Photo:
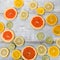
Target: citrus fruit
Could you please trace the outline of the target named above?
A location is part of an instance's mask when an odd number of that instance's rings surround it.
[[[44,55],[43,57],[42,55],[42,60],[50,60],[50,57],[48,55]]]
[[[59,36],[60,36],[60,25],[56,25],[55,27],[54,25],[52,32],[53,30],[54,35]]]
[[[47,24],[51,25],[55,25],[57,23],[58,19],[56,15],[54,14],[49,14],[46,19]]]
[[[48,48],[48,53],[51,57],[55,58],[59,56],[59,50],[56,46],[52,46]]]
[[[46,43],[48,44],[52,44],[53,42],[53,38],[51,36],[47,36],[49,37],[46,37]]]
[[[54,7],[53,3],[51,2],[46,2],[44,5],[45,10],[48,12],[52,11]]]
[[[4,15],[5,19],[10,20],[14,20],[16,18],[17,14],[17,12],[15,8],[9,8],[5,10]]]
[[[21,51],[16,49],[16,51],[15,49],[12,53],[12,58],[15,59],[19,59],[21,56]]]
[[[20,17],[22,20],[26,20],[27,19],[29,15],[28,11],[24,10],[23,9],[20,13]]]
[[[36,57],[37,53],[34,47],[30,46],[26,46],[22,51],[22,55],[23,59],[28,60],[34,60]]]
[[[37,8],[37,2],[33,1],[29,2],[29,7],[32,11],[33,10]]]
[[[10,43],[8,47],[9,50],[11,51],[15,49],[16,47],[14,43]]]
[[[0,22],[0,33],[3,32],[5,27],[3,22]]]
[[[17,8],[21,8],[24,4],[24,0],[14,0],[14,6]]]
[[[9,55],[9,51],[8,48],[1,48],[0,51],[0,56],[5,58],[6,57]]]
[[[24,43],[24,38],[21,36],[19,36],[15,38],[14,41],[15,45],[18,46],[22,46]]]
[[[39,45],[37,48],[38,55],[42,56],[46,54],[47,50],[46,46],[44,45]]]
[[[43,15],[45,12],[44,8],[43,7],[39,7],[36,9],[36,13],[39,15]]]
[[[10,21],[8,21],[6,25],[7,28],[11,29],[13,27],[13,23]]]
[[[56,41],[57,48],[58,46],[60,49],[60,39],[59,37]]]
[[[43,40],[45,36],[43,32],[38,32],[37,35],[37,39],[39,40]]]
[[[14,34],[12,30],[7,29],[3,31],[1,37],[4,42],[11,42],[14,38]]]
[[[40,16],[36,16],[34,17],[33,17],[30,23],[33,28],[36,29],[42,29],[44,25],[44,19]]]

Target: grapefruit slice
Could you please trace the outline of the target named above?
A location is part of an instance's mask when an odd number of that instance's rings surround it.
[[[34,60],[36,57],[37,53],[34,47],[30,46],[26,46],[22,51],[22,56],[24,60]]]
[[[50,25],[55,25],[57,23],[58,19],[56,15],[54,14],[49,14],[46,19],[47,24]]]
[[[5,27],[3,22],[0,22],[0,33],[3,32]]]
[[[5,10],[4,15],[5,19],[10,20],[14,20],[16,18],[17,14],[17,12],[15,8],[9,8]]]
[[[12,30],[7,29],[2,33],[1,37],[4,42],[11,42],[14,38],[14,34]]]
[[[36,29],[42,29],[44,25],[44,19],[40,16],[36,16],[34,17],[33,17],[30,23],[33,28]]]
[[[16,51],[15,49],[12,53],[12,58],[18,60],[21,56],[21,51],[16,49]]]
[[[16,8],[20,8],[24,5],[24,1],[22,0],[14,0],[14,5]]]
[[[50,46],[52,47],[49,47],[48,52],[49,56],[52,56],[50,57],[55,58],[59,56],[59,51],[58,47],[54,46]]]
[[[59,36],[60,36],[60,25],[56,25],[55,27],[54,25],[52,32],[53,30],[54,35]]]

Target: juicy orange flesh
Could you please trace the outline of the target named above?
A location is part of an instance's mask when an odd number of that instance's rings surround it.
[[[16,14],[16,11],[14,9],[10,9],[6,11],[6,17],[9,18],[14,18]]]
[[[12,33],[9,31],[5,31],[3,34],[3,38],[8,41],[12,38]]]
[[[29,47],[25,48],[23,52],[23,56],[27,59],[33,59],[35,55],[35,52],[33,48]]]
[[[34,27],[38,27],[37,28],[42,26],[43,25],[43,21],[42,18],[38,17],[34,17],[31,22]]]

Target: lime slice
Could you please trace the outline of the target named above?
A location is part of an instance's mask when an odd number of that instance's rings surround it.
[[[9,50],[6,48],[1,48],[0,51],[0,56],[5,58],[6,57],[9,55]]]
[[[16,47],[14,43],[10,43],[8,47],[9,50],[11,51],[15,49]]]
[[[44,55],[43,57],[42,55],[42,60],[50,60],[50,57],[48,55]]]
[[[53,42],[53,38],[51,36],[47,36],[49,37],[46,37],[46,43],[48,44],[52,44]]]
[[[7,28],[11,29],[13,27],[13,23],[10,21],[8,21],[6,25]]]
[[[44,46],[46,45],[39,45],[37,48],[38,55],[42,56],[46,54],[47,50],[48,49]]]
[[[54,7],[53,3],[51,2],[46,2],[44,5],[45,10],[48,12],[52,11]]]
[[[37,39],[39,40],[43,40],[45,36],[43,32],[39,32],[38,34],[37,32]]]
[[[22,46],[24,43],[24,38],[21,36],[17,37],[14,39],[14,41],[15,45],[18,46]]]

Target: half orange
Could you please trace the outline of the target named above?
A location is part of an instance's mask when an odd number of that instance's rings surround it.
[[[28,60],[34,60],[36,57],[37,53],[34,47],[30,46],[26,46],[22,51],[22,55],[23,59]]]
[[[4,42],[10,42],[14,39],[14,35],[13,31],[12,31],[8,29],[7,28],[4,32],[3,30],[1,37]]]
[[[40,16],[37,16],[33,17],[30,23],[33,28],[35,29],[39,29],[43,28],[44,24],[44,19]]]
[[[12,20],[16,18],[17,14],[17,12],[15,8],[9,8],[5,10],[4,15],[5,19],[10,20]]]

